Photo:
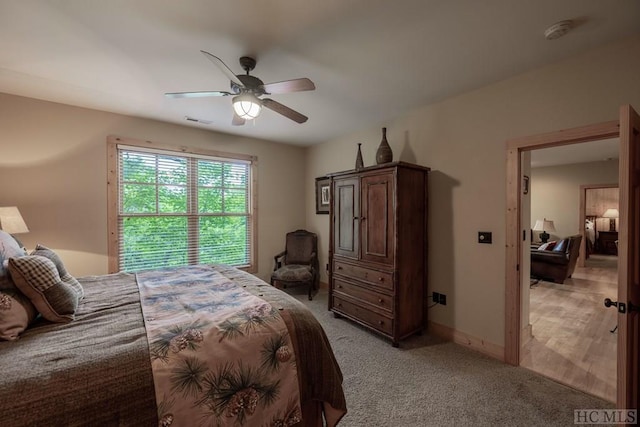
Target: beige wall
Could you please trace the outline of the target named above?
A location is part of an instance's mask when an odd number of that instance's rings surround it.
[[[533,228],[536,220],[545,218],[553,220],[556,232],[549,232],[551,239],[560,239],[580,232],[579,222],[580,192],[580,185],[618,184],[618,160],[605,161],[535,168],[531,169],[531,228]],[[536,235],[533,240],[538,240]],[[534,231],[534,235],[540,234]]]
[[[32,232],[19,236],[29,248],[40,242],[58,250],[74,275],[106,273],[106,138],[108,134],[256,155],[259,160],[259,276],[266,280],[272,267],[272,255],[282,249],[285,232],[302,226],[319,234],[322,271],[327,261],[329,216],[315,214],[314,178],[332,172],[354,168],[357,145],[361,141],[365,165],[373,164],[382,126],[386,126],[394,158],[431,167],[430,188],[430,238],[429,272],[430,290],[448,294],[448,305],[431,308],[429,319],[490,343],[503,345],[504,334],[505,250],[505,143],[506,139],[616,119],[620,104],[631,104],[640,110],[640,38],[633,38],[590,51],[586,54],[414,110],[403,116],[305,150],[259,140],[229,136],[208,131],[0,94],[0,178],[4,184],[0,193],[0,205],[18,205]],[[493,231],[493,245],[477,244],[477,231]]]
[[[529,72],[525,74],[415,110],[401,117],[308,149],[307,190],[307,227],[319,233],[324,260],[320,265],[326,263],[329,218],[325,215],[316,215],[314,209],[313,178],[329,172],[354,168],[357,143],[362,142],[365,165],[372,165],[380,138],[380,127],[388,126],[388,139],[394,152],[394,158],[418,163],[432,168],[430,187],[430,238],[429,272],[430,290],[448,294],[448,306],[435,306],[428,312],[431,320],[493,344],[504,345],[505,243],[505,193],[506,189],[505,144],[506,139],[617,119],[620,104],[631,104],[640,110],[640,38],[636,37],[590,51],[568,60]],[[490,245],[477,243],[477,231],[492,231],[494,244]]]
[[[237,137],[188,127],[74,107],[4,94],[0,94],[0,180],[3,184],[0,193],[0,206],[18,206],[31,232],[18,236],[29,249],[39,242],[59,252],[71,273],[76,276],[107,273],[106,139],[109,134],[120,136],[235,153],[251,154],[258,157],[258,254],[259,276],[267,281],[273,266],[273,255],[283,249],[285,232],[305,226],[305,207],[302,202],[306,189],[303,181],[305,156],[303,148],[254,139]]]

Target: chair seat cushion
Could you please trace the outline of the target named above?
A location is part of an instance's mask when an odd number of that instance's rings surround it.
[[[312,271],[310,265],[306,265],[288,264],[290,265],[285,265],[280,268],[272,273],[272,279],[276,280],[287,281],[298,281],[303,282],[312,280],[313,276]]]

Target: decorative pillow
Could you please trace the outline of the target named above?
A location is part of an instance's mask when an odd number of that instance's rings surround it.
[[[556,241],[551,241],[546,243],[545,243],[538,247],[538,250],[545,250],[552,251],[556,244]]]
[[[553,250],[553,251],[560,252],[564,252],[566,249],[568,243],[568,239],[562,239],[556,244]]]
[[[47,258],[37,255],[29,255],[21,257],[9,259],[9,272],[18,289],[28,297],[44,318],[52,322],[65,323],[73,320],[79,301],[79,295],[71,285],[61,280],[60,276],[54,263]]]
[[[4,231],[0,230],[0,289],[15,289],[15,285],[13,283],[10,276],[8,274],[6,264],[7,260],[12,257],[20,257],[27,254],[24,250],[12,236]]]
[[[23,332],[33,320],[37,317],[38,313],[36,309],[29,299],[16,289],[12,290],[8,290],[0,291],[0,339],[5,340],[15,340],[19,338],[19,334]]]
[[[29,255],[37,255],[45,257],[52,261],[55,265],[62,281],[68,284],[73,287],[78,294],[80,299],[84,298],[84,293],[82,285],[71,275],[67,271],[60,257],[52,250],[42,245],[37,244],[35,250]]]

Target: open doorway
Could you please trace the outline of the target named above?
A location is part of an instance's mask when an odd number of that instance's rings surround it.
[[[593,267],[602,264],[611,264],[617,261],[619,220],[619,188],[617,182],[613,184],[596,184],[580,185],[580,223],[584,228],[581,232],[583,236],[578,262],[578,266],[583,267],[588,266]]]
[[[609,233],[610,220],[602,217],[608,208],[618,208],[618,138],[549,148],[535,149],[521,154],[522,169],[526,172],[529,189],[521,195],[521,211],[523,227],[529,227],[530,244],[523,246],[522,283],[523,290],[522,321],[523,328],[520,366],[575,388],[613,402],[616,398],[616,313],[603,306],[604,298],[615,298],[617,294],[617,257],[605,253],[605,248],[598,239],[599,230]],[[586,254],[592,254],[585,267],[577,262],[578,254],[584,258]],[[592,220],[593,239],[585,226],[585,215]],[[599,182],[613,183],[605,189]],[[595,187],[593,192],[585,189]]]
[[[504,359],[506,363],[519,366],[521,353],[523,290],[521,265],[524,259],[522,254],[528,244],[526,240],[527,233],[521,221],[521,193],[524,187],[522,178],[521,153],[535,149],[567,145],[610,138],[619,137],[619,188],[620,202],[618,262],[618,285],[616,301],[609,300],[603,301],[608,306],[617,309],[617,340],[616,405],[619,409],[640,407],[640,178],[640,116],[630,105],[622,105],[619,111],[619,120],[606,122],[509,140],[506,144],[506,241],[505,272],[506,281],[505,298],[505,340]]]

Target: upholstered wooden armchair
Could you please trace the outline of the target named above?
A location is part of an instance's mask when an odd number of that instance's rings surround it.
[[[285,250],[274,256],[275,266],[270,281],[272,286],[277,282],[285,288],[289,285],[294,285],[307,284],[309,287],[309,293],[308,298],[312,301],[313,294],[318,287],[319,279],[319,270],[317,252],[317,235],[305,230],[298,230],[287,233],[286,238]]]

